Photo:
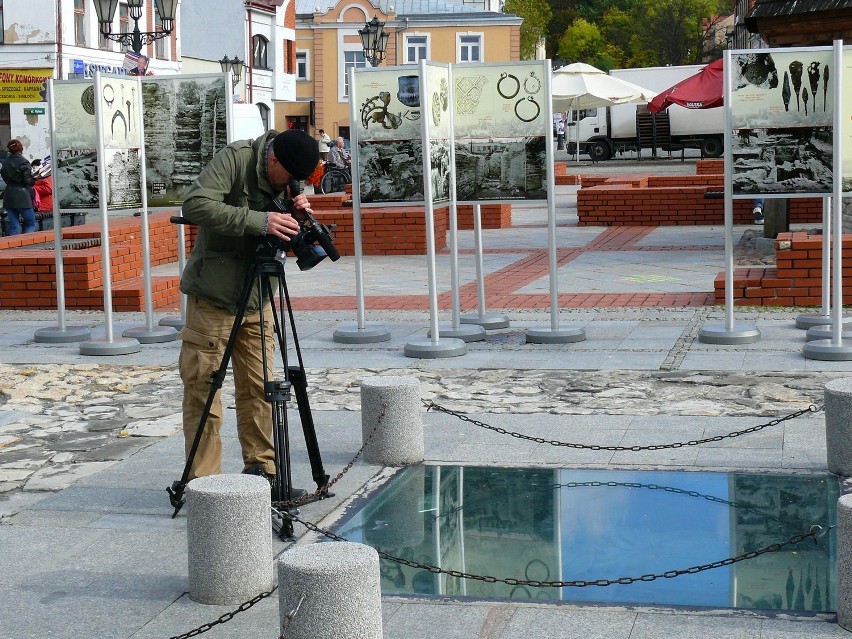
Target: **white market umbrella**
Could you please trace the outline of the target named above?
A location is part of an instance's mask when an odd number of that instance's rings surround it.
[[[610,75],[595,67],[584,63],[574,63],[552,71],[552,89],[553,111],[562,111],[598,108],[633,102],[639,103],[651,101],[657,93]],[[579,140],[577,143],[577,158],[579,158]]]

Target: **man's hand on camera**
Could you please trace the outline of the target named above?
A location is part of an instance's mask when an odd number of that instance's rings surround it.
[[[295,236],[299,233],[300,227],[297,221],[288,213],[284,213],[272,211],[267,213],[267,221],[266,230],[267,234],[275,236],[285,241]]]
[[[293,199],[293,206],[295,210],[304,210],[308,213],[312,215],[313,213],[308,200],[305,194],[301,193]]]

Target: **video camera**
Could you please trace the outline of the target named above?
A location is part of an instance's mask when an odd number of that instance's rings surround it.
[[[325,225],[318,222],[311,214],[304,210],[296,210],[293,205],[293,199],[300,193],[300,183],[296,180],[292,180],[289,186],[290,198],[284,198],[280,196],[273,198],[272,202],[279,212],[290,213],[299,224],[300,229],[297,235],[286,240],[272,235],[266,235],[263,240],[267,246],[277,251],[291,251],[296,257],[296,263],[299,269],[303,271],[310,270],[326,257],[336,262],[341,256],[334,245],[329,228]]]

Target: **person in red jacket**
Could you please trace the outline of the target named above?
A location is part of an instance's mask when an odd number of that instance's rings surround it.
[[[50,165],[42,164],[34,170],[33,175],[35,182],[33,187],[39,197],[39,202],[38,211],[43,212],[53,212],[53,187],[51,169]]]

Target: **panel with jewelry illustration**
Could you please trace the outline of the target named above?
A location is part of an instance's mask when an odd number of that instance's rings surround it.
[[[843,122],[852,124],[852,47],[844,47],[842,61],[842,71],[840,75],[841,86],[843,87],[843,112],[841,116]],[[848,124],[841,128],[842,139],[841,152],[842,189],[845,195],[852,193],[852,127]]]
[[[357,152],[358,182],[361,204],[371,204],[401,202],[422,202],[424,198],[420,95],[420,77],[411,67],[356,68],[350,88],[350,98],[355,106],[356,121],[352,122],[353,152]]]
[[[54,115],[53,130],[53,148],[55,152],[52,171],[55,196],[58,200],[60,209],[94,209],[98,208],[97,141],[95,111],[95,89],[93,80],[53,81],[50,98],[53,102],[52,111]]]
[[[428,169],[431,185],[432,203],[448,202],[450,197],[450,149],[451,139],[449,101],[449,84],[450,78],[448,65],[427,64],[424,66],[425,71],[424,82],[425,92],[423,99],[424,110],[428,109],[429,117],[423,119],[425,137],[429,144],[429,165]]]
[[[730,69],[731,93],[729,104],[732,125],[731,140],[734,196],[808,196],[831,193],[833,186],[833,165],[834,75],[832,49],[824,47],[732,51]]]
[[[142,144],[142,133],[140,129],[141,85],[138,79],[124,76],[97,75],[95,85],[96,112],[100,111],[100,123],[103,142],[102,161],[104,165],[107,209],[113,210],[140,207],[142,202],[140,148]]]
[[[457,200],[472,202],[547,198],[546,183],[547,174],[546,137],[549,133],[546,76],[549,72],[549,61],[536,61],[494,65],[453,65],[452,72],[454,86],[455,118],[454,124],[456,167]]]
[[[147,76],[142,79],[146,173],[149,207],[171,207],[182,204],[185,193],[214,154],[227,144],[227,95],[224,77],[220,74],[206,74],[165,77]]]

